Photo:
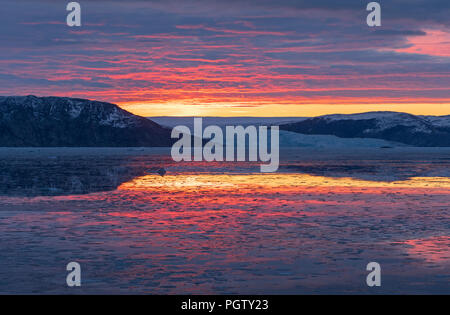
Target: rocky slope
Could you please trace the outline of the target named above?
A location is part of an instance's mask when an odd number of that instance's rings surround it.
[[[39,97],[31,96],[5,97],[0,97],[0,146],[5,147],[101,147],[169,146],[172,142],[170,136],[170,130],[159,125],[146,118],[134,115],[113,104],[83,99],[56,97]]]

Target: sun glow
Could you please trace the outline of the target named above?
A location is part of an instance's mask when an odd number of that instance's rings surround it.
[[[223,102],[192,104],[182,101],[170,101],[165,103],[141,102],[131,102],[119,103],[119,106],[137,115],[149,117],[154,116],[202,116],[241,117],[245,116],[262,117],[311,117],[330,114],[348,114],[375,111],[391,111],[404,112],[416,115],[435,115],[437,116],[450,114],[450,103],[446,102],[438,103],[390,103],[373,105],[364,103],[352,104],[345,103],[341,104],[263,104],[241,103],[227,103]]]

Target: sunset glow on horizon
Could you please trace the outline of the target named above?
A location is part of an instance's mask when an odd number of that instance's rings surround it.
[[[450,115],[450,103],[434,104],[409,103],[403,104],[380,104],[376,105],[366,104],[269,104],[248,105],[246,106],[227,104],[220,104],[186,105],[181,102],[155,103],[135,102],[137,103],[118,103],[120,107],[134,114],[146,117],[165,116],[183,117],[192,116],[215,117],[313,117],[332,114],[350,114],[375,111],[384,111],[403,112],[415,115],[428,115],[435,116]]]

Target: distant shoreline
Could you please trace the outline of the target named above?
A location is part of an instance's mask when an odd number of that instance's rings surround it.
[[[0,147],[0,157],[31,158],[37,158],[42,157],[53,158],[61,156],[125,156],[166,155],[170,157],[170,147]],[[327,148],[303,147],[292,148],[280,147],[281,157],[288,157],[294,155],[298,155],[313,159],[321,155],[352,156],[365,156],[369,158],[381,158],[400,154],[403,155],[406,161],[416,155],[421,156],[434,153],[448,155],[450,160],[450,147],[397,147],[387,148],[375,147],[357,148],[353,147]]]

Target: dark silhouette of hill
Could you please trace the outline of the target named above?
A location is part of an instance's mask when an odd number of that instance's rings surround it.
[[[170,130],[146,118],[134,115],[113,104],[83,99],[60,97],[39,97],[31,96],[22,96],[0,97],[0,146],[5,147],[103,147],[171,146]]]
[[[280,125],[280,129],[310,135],[332,135],[343,138],[375,138],[398,142],[414,146],[431,147],[450,147],[450,116],[417,116],[405,113],[391,112],[370,112],[368,113],[344,115],[327,115],[308,119],[298,122]]]

